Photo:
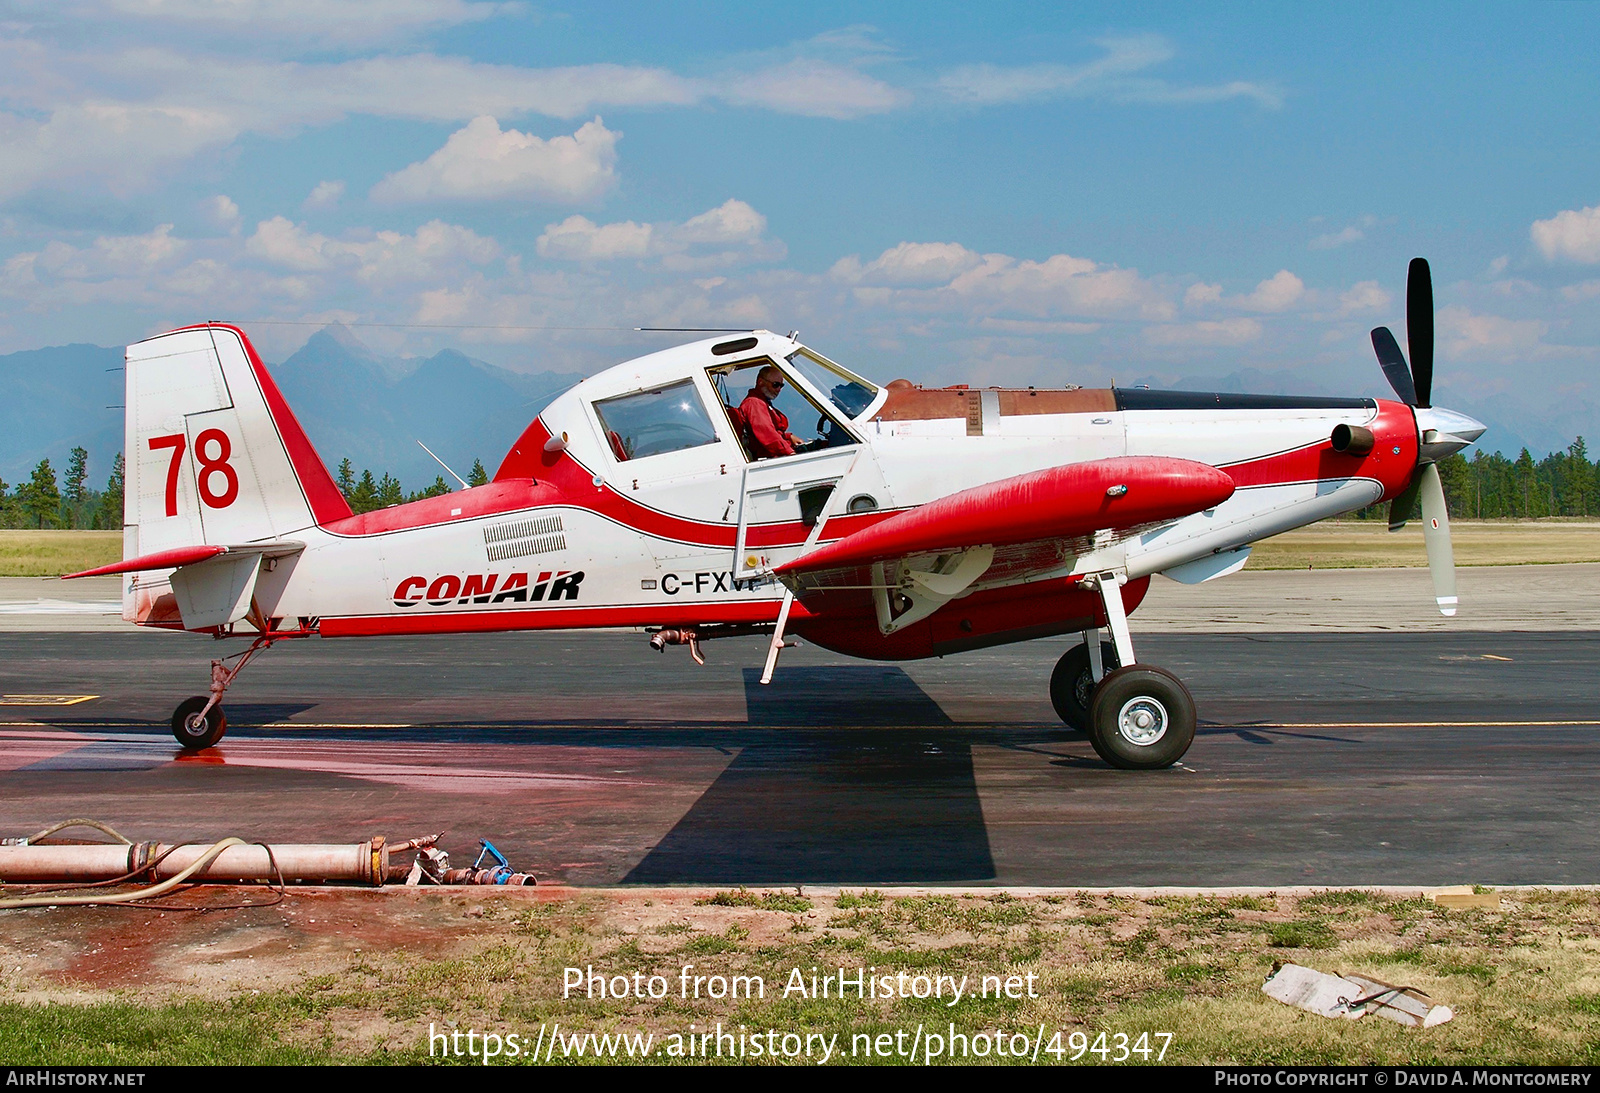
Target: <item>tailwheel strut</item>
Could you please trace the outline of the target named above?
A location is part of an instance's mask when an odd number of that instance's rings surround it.
[[[174,736],[184,750],[197,751],[214,746],[224,735],[227,725],[226,715],[220,703],[224,694],[249,662],[258,654],[278,641],[307,635],[316,631],[303,627],[297,630],[274,631],[260,634],[245,651],[211,661],[211,679],[208,696],[194,696],[181,702],[173,713],[171,725]]]

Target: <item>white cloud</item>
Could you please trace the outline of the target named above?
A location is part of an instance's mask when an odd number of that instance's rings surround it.
[[[759,67],[753,71],[727,78],[719,96],[734,105],[753,105],[786,113],[846,120],[890,111],[906,105],[912,100],[910,94],[852,68],[814,59],[798,58],[782,65]]]
[[[328,209],[336,206],[345,192],[346,184],[341,180],[325,180],[318,183],[304,201],[302,207],[308,209]]]
[[[384,40],[400,33],[486,19],[496,14],[515,9],[516,5],[458,0],[219,0],[101,0],[74,6],[98,8],[105,14],[130,16],[145,22],[159,21],[300,38],[332,38],[342,41]]]
[[[278,216],[258,224],[256,232],[245,242],[246,253],[271,265],[306,273],[340,268],[365,282],[386,284],[427,279],[452,270],[490,262],[500,254],[497,242],[465,228],[436,220],[420,226],[413,235],[381,230],[365,238],[335,240]]]
[[[982,264],[983,256],[957,243],[922,243],[902,242],[883,253],[870,263],[863,265],[858,256],[850,256],[836,262],[830,271],[832,278],[850,283],[881,283],[898,285],[940,284],[949,282],[957,275]]]
[[[1098,43],[1105,52],[1101,57],[1082,65],[1040,64],[1007,67],[986,64],[962,66],[947,73],[938,80],[941,90],[956,100],[982,106],[1058,97],[1107,99],[1112,101],[1163,104],[1207,103],[1246,97],[1267,108],[1281,107],[1283,94],[1269,85],[1237,80],[1211,86],[1174,86],[1166,81],[1136,74],[1171,59],[1176,51],[1166,39],[1154,35],[1129,38],[1105,39]]]
[[[142,235],[98,236],[87,247],[76,247],[55,239],[36,252],[24,252],[11,256],[0,270],[0,292],[38,302],[47,297],[59,303],[80,303],[103,296],[103,287],[125,281],[143,285],[181,258],[189,244],[172,236],[173,224],[163,224]]]
[[[1183,324],[1153,325],[1145,329],[1144,336],[1150,343],[1163,346],[1235,346],[1258,340],[1262,335],[1263,329],[1260,321],[1250,318],[1239,317],[1216,321],[1205,321]]]
[[[706,243],[715,244],[736,244],[749,243],[761,238],[767,226],[766,218],[747,203],[730,198],[720,206],[691,218],[673,233],[675,239],[684,244]]]
[[[599,117],[579,128],[572,136],[556,136],[547,140],[512,129],[502,131],[494,117],[481,116],[450,136],[445,145],[427,159],[389,175],[373,187],[370,195],[374,201],[393,203],[447,199],[486,200],[523,199],[569,202],[592,200],[615,183],[616,142],[622,134],[608,130]]]
[[[1338,232],[1321,235],[1313,238],[1308,245],[1312,249],[1332,249],[1361,240],[1365,237],[1365,233],[1359,228],[1352,226],[1348,226]]]
[[[1382,288],[1378,282],[1369,280],[1357,283],[1339,295],[1340,315],[1346,315],[1362,311],[1377,311],[1389,306],[1392,301],[1392,295]]]
[[[330,260],[326,252],[331,242],[325,235],[309,232],[280,215],[259,223],[256,231],[246,242],[247,252],[274,265],[300,270],[313,270],[325,268]]]
[[[240,221],[240,209],[228,196],[219,194],[214,196],[202,204],[208,220],[221,230],[234,231],[238,229]]]
[[[1220,303],[1223,298],[1223,287],[1219,284],[1201,282],[1190,286],[1185,292],[1184,306],[1189,309],[1199,309],[1214,304]]]
[[[1260,282],[1251,294],[1226,301],[1234,306],[1249,310],[1265,312],[1281,312],[1291,307],[1305,295],[1305,286],[1300,278],[1287,270],[1281,270],[1271,278]]]
[[[630,221],[599,225],[580,215],[574,215],[559,223],[548,225],[535,244],[538,252],[543,257],[584,261],[607,261],[619,258],[641,258],[649,253],[653,230],[651,225]]]
[[[855,255],[834,265],[829,279],[855,284],[852,294],[859,304],[979,318],[1010,313],[1037,319],[1127,317],[1166,319],[1174,312],[1170,300],[1134,270],[1105,266],[1090,260],[1059,253],[1043,261],[1021,260],[1002,254],[979,255],[957,244],[900,243],[865,265]]]
[[[1360,216],[1357,221],[1336,232],[1328,233],[1314,237],[1308,245],[1311,249],[1318,250],[1335,249],[1364,239],[1367,231],[1379,224],[1378,218],[1371,214]],[[1320,222],[1324,218],[1316,217],[1312,222]]]
[[[1547,260],[1563,259],[1583,263],[1600,262],[1600,204],[1580,210],[1563,210],[1550,219],[1535,221],[1531,228],[1531,238]]]
[[[144,187],[160,172],[205,150],[230,141],[238,132],[223,113],[194,107],[132,105],[122,103],[92,102],[58,109],[44,121],[0,112],[0,183],[0,201],[56,180],[87,177],[119,196]]]
[[[767,219],[744,201],[731,199],[680,224],[669,222],[642,224],[630,221],[599,225],[581,216],[572,216],[557,224],[548,225],[537,241],[537,250],[542,257],[587,262],[601,262],[630,258],[656,258],[664,268],[685,271],[711,269],[748,261],[769,261],[782,258],[787,252],[781,241],[766,238]]]
[[[1441,347],[1450,356],[1479,356],[1514,351],[1529,352],[1540,348],[1540,340],[1549,329],[1549,323],[1540,319],[1515,320],[1493,315],[1477,314],[1462,306],[1455,305],[1438,310],[1436,326]]]
[[[1095,333],[1102,329],[1102,323],[1061,321],[1006,319],[984,317],[977,322],[977,328],[1007,334],[1025,336]]]
[[[1592,279],[1583,282],[1563,287],[1561,291],[1564,298],[1570,301],[1578,301],[1592,299],[1600,296],[1600,279]]]

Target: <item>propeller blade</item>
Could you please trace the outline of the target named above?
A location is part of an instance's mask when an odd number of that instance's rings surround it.
[[[1448,514],[1437,465],[1431,463],[1421,466],[1418,477],[1421,487],[1424,540],[1438,606],[1442,616],[1453,616],[1457,613],[1458,599]]]
[[[1391,503],[1388,528],[1390,532],[1397,532],[1405,526],[1416,504],[1421,485],[1420,467],[1419,472],[1414,474],[1407,486]]]
[[[1381,367],[1398,397],[1408,405],[1417,406],[1417,396],[1410,370],[1393,334],[1386,326],[1372,329],[1371,339]]]
[[[1434,357],[1434,307],[1430,268],[1425,259],[1415,257],[1409,265],[1406,303],[1408,342],[1414,387],[1417,396],[1416,407],[1430,407]]]

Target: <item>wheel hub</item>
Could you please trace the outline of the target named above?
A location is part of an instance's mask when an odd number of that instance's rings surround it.
[[[1149,696],[1137,696],[1124,703],[1118,716],[1117,724],[1120,735],[1130,743],[1143,748],[1157,743],[1165,734],[1169,724],[1169,713],[1159,700]]]

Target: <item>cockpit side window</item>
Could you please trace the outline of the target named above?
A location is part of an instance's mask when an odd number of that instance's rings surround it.
[[[598,401],[594,407],[613,456],[620,462],[716,443],[719,438],[692,380],[683,380],[663,387]]]
[[[748,459],[752,461],[792,454],[786,450],[767,448],[758,438],[749,418],[749,410],[763,415],[769,428],[761,431],[773,432],[782,421],[783,443],[796,453],[856,443],[856,439],[839,421],[832,410],[820,406],[796,384],[784,381],[771,399],[759,399],[777,413],[770,415],[756,404],[747,405],[747,400],[757,396],[759,376],[766,368],[782,373],[768,358],[710,369],[711,379],[723,402],[734,430]]]

